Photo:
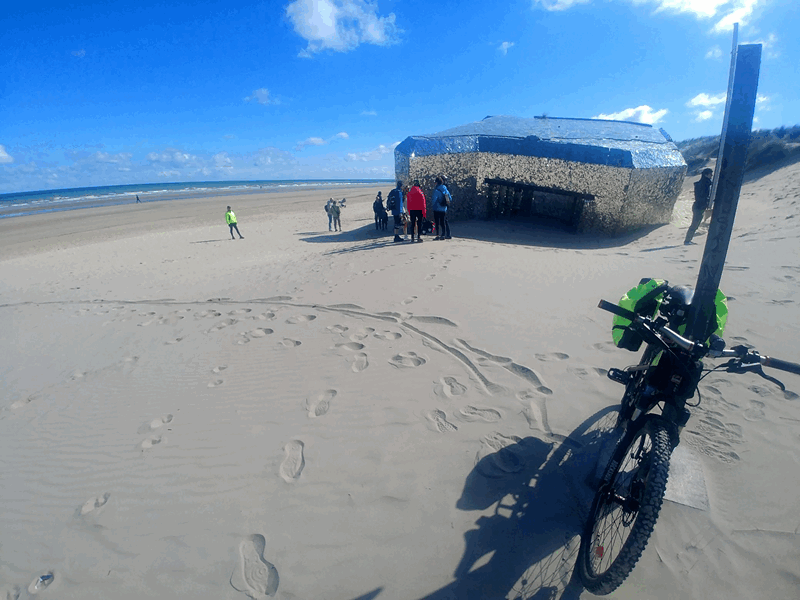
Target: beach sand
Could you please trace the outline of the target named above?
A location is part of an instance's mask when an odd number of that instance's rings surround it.
[[[452,223],[454,240],[399,245],[374,230],[371,204],[379,187],[335,191],[348,199],[341,233],[328,233],[324,190],[175,201],[46,214],[0,221],[1,394],[0,399],[0,598],[204,599],[379,600],[594,597],[569,581],[592,491],[589,486],[623,387],[604,377],[608,369],[637,362],[638,355],[613,347],[609,314],[595,308],[601,298],[614,301],[646,275],[693,285],[705,242],[704,227],[693,246],[683,246],[693,178],[687,182],[672,225],[614,239],[576,235],[543,225],[486,222]],[[704,476],[708,506],[699,509],[667,500],[641,562],[611,598],[796,598],[800,596],[800,377],[773,371],[787,390],[754,375],[709,374],[701,384],[702,399],[682,436],[681,448]],[[800,163],[749,180],[744,187],[721,289],[729,296],[728,344],[749,343],[766,354],[800,362],[798,322]],[[235,209],[244,240],[231,241],[223,218],[228,203]]]

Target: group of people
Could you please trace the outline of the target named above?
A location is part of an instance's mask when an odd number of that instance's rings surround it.
[[[373,206],[376,229],[381,230],[386,230],[388,226],[388,212],[392,214],[394,222],[394,242],[401,242],[408,241],[407,232],[410,227],[411,233],[411,241],[422,242],[421,235],[425,227],[427,212],[427,200],[419,185],[419,181],[415,181],[410,189],[403,186],[403,181],[396,181],[396,187],[387,195],[385,207],[379,191]],[[451,239],[450,227],[447,217],[447,212],[452,203],[452,197],[445,183],[444,176],[439,175],[435,180],[435,187],[431,200],[431,205],[434,215],[434,226],[437,234],[435,240]],[[403,236],[399,235],[402,228]]]
[[[330,198],[325,206],[325,211],[328,216],[328,223],[329,231],[341,231],[341,209],[346,208],[346,198],[343,198],[340,203],[332,198]]]

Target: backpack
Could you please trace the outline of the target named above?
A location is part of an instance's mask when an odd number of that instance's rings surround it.
[[[327,202],[324,206],[324,209],[327,214],[329,212],[329,208]]]
[[[390,211],[393,211],[397,209],[397,207],[399,192],[397,188],[394,188],[389,194],[387,198],[386,208]]]

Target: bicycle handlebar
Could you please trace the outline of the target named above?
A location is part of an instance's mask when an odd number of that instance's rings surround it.
[[[760,365],[800,375],[800,364],[798,364],[767,356],[762,356],[756,351],[741,345],[728,349],[717,350],[700,343],[689,340],[671,329],[665,324],[655,328],[653,319],[644,317],[617,305],[601,299],[597,307],[629,320],[633,326],[644,330],[660,339],[664,338],[685,351],[693,354],[697,352],[713,358],[740,358],[739,367],[754,367]]]

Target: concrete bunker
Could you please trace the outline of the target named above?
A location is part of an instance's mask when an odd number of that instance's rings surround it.
[[[405,182],[419,180],[427,197],[431,195],[436,175],[445,174],[455,201],[448,214],[453,220],[507,218],[516,220],[542,218],[558,221],[579,232],[591,231],[614,234],[650,225],[668,223],[686,172],[686,163],[667,133],[648,125],[615,121],[536,117],[531,119],[498,116],[433,134],[406,138],[395,150],[395,176]]]

